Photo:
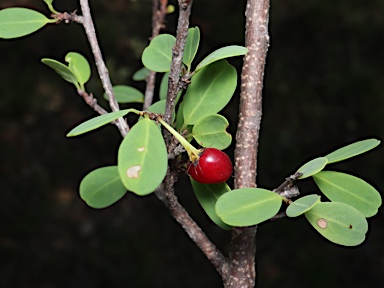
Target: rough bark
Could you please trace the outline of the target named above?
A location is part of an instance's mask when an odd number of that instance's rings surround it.
[[[262,93],[264,72],[267,52],[269,44],[268,28],[269,12],[269,0],[248,0],[246,10],[246,38],[245,42],[248,52],[244,58],[244,62],[241,77],[241,89],[238,124],[236,138],[235,161],[235,188],[256,187],[258,142],[262,112]],[[230,256],[230,274],[229,278],[225,280],[224,284],[226,288],[254,287],[256,275],[255,268],[255,256],[256,250],[255,239],[257,227],[237,228],[233,229],[232,236]]]

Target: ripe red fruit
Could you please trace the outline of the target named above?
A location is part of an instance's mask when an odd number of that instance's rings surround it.
[[[213,148],[207,148],[202,151],[198,160],[194,163],[190,163],[187,170],[189,175],[198,182],[206,184],[213,184],[225,182],[231,175],[233,170],[231,161],[227,154],[217,149]]]

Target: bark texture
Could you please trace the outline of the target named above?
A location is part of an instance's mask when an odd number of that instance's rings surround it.
[[[260,126],[262,114],[262,93],[264,72],[267,52],[269,44],[268,28],[269,14],[269,0],[248,0],[246,10],[246,38],[245,42],[248,52],[245,57],[241,77],[241,88],[239,114],[238,124],[236,138],[235,161],[235,188],[256,187],[257,165],[257,155]],[[230,255],[230,277],[224,282],[225,288],[247,288],[255,286],[256,273],[255,270],[255,256],[256,250],[255,239],[257,227],[233,228]]]

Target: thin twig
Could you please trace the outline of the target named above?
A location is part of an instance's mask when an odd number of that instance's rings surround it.
[[[169,210],[172,215],[211,262],[222,277],[225,278],[228,273],[228,264],[227,260],[219,250],[209,239],[202,230],[178,201],[177,197],[174,190],[174,185],[176,181],[177,170],[169,167],[164,182],[155,192],[157,196],[165,205]],[[169,80],[166,110],[164,117],[165,122],[170,123],[176,95],[182,89],[183,81],[180,77],[182,65],[182,58],[188,32],[189,20],[192,2],[189,0],[179,0],[179,8],[180,8],[176,39],[176,43],[173,49],[173,54]],[[167,141],[168,149],[174,147],[172,140]]]
[[[79,89],[77,91],[79,95],[83,98],[87,105],[88,105],[95,111],[101,115],[104,114],[108,113],[106,110],[97,104],[97,99],[93,97],[93,95]]]
[[[168,0],[153,0],[152,15],[152,33],[151,40],[159,35],[161,29],[164,28],[164,20],[167,13],[167,8]],[[143,110],[147,109],[151,105],[153,101],[154,91],[155,88],[156,72],[151,70],[146,80],[146,87],[143,108]]]
[[[244,58],[244,61],[241,78],[241,88],[239,114],[239,119],[236,137],[235,160],[235,188],[250,187],[256,187],[257,163],[257,156],[259,133],[261,121],[262,109],[262,88],[266,56],[269,44],[268,28],[269,10],[269,0],[248,0],[245,14],[246,16],[246,37],[245,42],[248,52]],[[245,228],[233,228],[230,256],[231,266],[230,276],[224,283],[225,287],[254,287],[255,283],[255,256],[256,248],[255,243],[256,227],[249,227]]]
[[[175,45],[172,50],[172,60],[170,72],[169,76],[166,109],[164,116],[164,120],[170,124],[172,116],[172,112],[174,108],[175,102],[176,97],[178,93],[185,85],[180,77],[182,69],[182,59],[187,38],[189,25],[189,19],[191,11],[192,4],[193,0],[178,0],[179,6],[179,15],[177,27],[176,37],[176,41]]]
[[[169,210],[174,219],[179,223],[190,237],[210,261],[222,277],[228,274],[228,264],[227,260],[217,247],[213,244],[202,230],[190,216],[183,206],[179,203],[174,191],[174,186],[176,174],[169,171],[169,175],[166,179],[165,184],[165,188],[163,185],[159,186],[155,192],[157,196],[165,205]]]
[[[114,96],[112,85],[107,68],[103,59],[99,44],[98,43],[89,5],[88,0],[80,0],[80,4],[83,16],[80,23],[83,25],[95,59],[95,63],[105,92],[108,98],[110,107],[112,111],[120,111],[119,106]],[[117,126],[120,132],[123,137],[129,132],[129,127],[127,123],[123,118],[119,118],[116,123]]]

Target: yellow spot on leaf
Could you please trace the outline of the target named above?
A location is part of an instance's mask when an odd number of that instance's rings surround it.
[[[145,147],[140,147],[137,149],[139,152],[143,152],[145,149]]]
[[[138,178],[139,176],[139,171],[143,168],[139,165],[135,165],[137,166],[133,166],[127,169],[126,176],[127,174],[128,178]]]

